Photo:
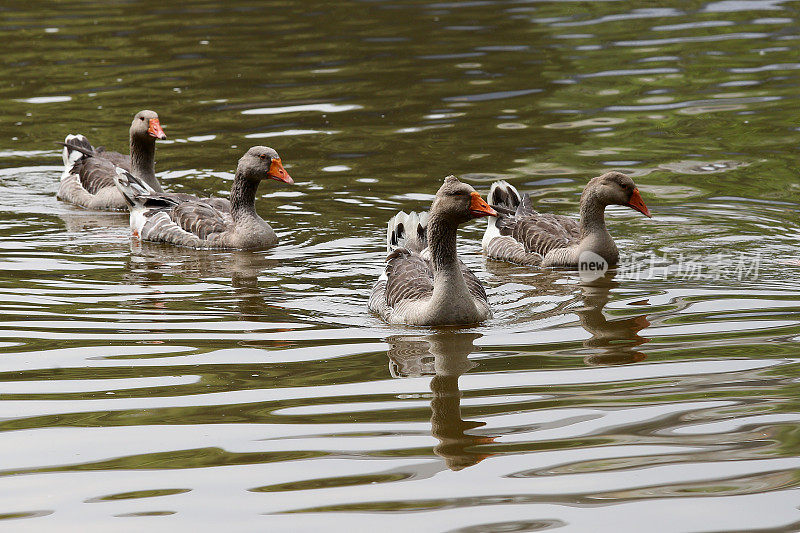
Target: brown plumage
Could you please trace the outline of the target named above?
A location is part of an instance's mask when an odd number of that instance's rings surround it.
[[[456,325],[478,323],[491,315],[485,291],[479,280],[456,255],[456,231],[459,225],[473,218],[496,214],[469,185],[449,176],[439,190],[429,213],[399,213],[389,221],[387,235],[387,248],[389,252],[384,272],[373,289],[368,308],[389,322],[417,325]]]
[[[84,135],[68,135],[64,141],[62,155],[65,167],[57,195],[59,199],[91,209],[121,210],[127,208],[126,202],[114,184],[114,177],[118,166],[137,176],[153,192],[163,192],[155,174],[154,165],[155,139],[166,139],[156,113],[145,109],[135,115],[130,128],[130,146],[131,156],[126,156],[117,152],[106,151],[104,147],[94,148]]]
[[[532,208],[529,195],[521,196],[513,186],[503,181],[494,183],[490,190],[489,201],[499,212],[499,217],[490,217],[482,243],[485,254],[491,258],[526,265],[576,267],[583,252],[592,252],[605,260],[608,265],[617,264],[619,252],[605,225],[604,210],[607,205],[625,205],[650,216],[632,179],[620,172],[610,172],[589,181],[581,197],[581,221],[560,215],[539,213]]]
[[[115,183],[130,207],[132,231],[145,240],[195,248],[224,249],[264,249],[276,245],[278,240],[273,229],[255,212],[255,194],[260,182],[266,178],[293,184],[292,179],[285,170],[276,151],[267,147],[257,146],[251,148],[239,161],[233,183],[230,201],[218,198],[201,198],[183,193],[153,193],[138,179],[121,169],[117,169]]]
[[[380,298],[383,302],[374,302],[369,305],[378,308],[382,303],[391,308],[406,300],[420,301],[431,297],[434,287],[434,277],[433,264],[428,253],[422,254],[414,252],[404,248],[398,248],[387,256],[386,280],[381,280],[373,292],[375,298]],[[487,300],[486,292],[481,282],[469,268],[459,258],[459,266],[468,290],[473,297],[483,301]],[[382,291],[384,297],[380,297]]]

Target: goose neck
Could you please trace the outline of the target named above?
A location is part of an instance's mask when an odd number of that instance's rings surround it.
[[[607,233],[604,216],[605,206],[593,191],[586,191],[581,199],[580,208],[580,223],[582,236],[594,235]]]
[[[433,216],[429,219],[428,228],[428,239],[434,276],[433,283],[433,291],[429,305],[430,312],[439,320],[445,323],[458,323],[471,320],[475,312],[475,307],[467,286],[456,251],[456,241],[457,223]]]
[[[155,140],[149,137],[143,138],[131,135],[130,140],[130,146],[131,168],[132,173],[144,181],[157,192],[164,192],[155,176],[155,162],[154,158],[155,152]]]
[[[570,252],[577,255],[579,259],[579,254],[585,251],[590,251],[601,256],[610,264],[616,264],[619,256],[617,247],[606,227],[604,213],[606,203],[601,201],[596,195],[586,193],[581,202],[581,212],[580,227],[581,235],[580,244]]]
[[[428,241],[434,272],[434,280],[441,275],[451,274],[455,272],[460,273],[458,258],[456,249],[457,233],[457,224],[447,220],[442,217],[432,214],[428,223]]]
[[[231,195],[230,199],[231,205],[231,214],[234,222],[244,217],[253,216],[257,216],[255,209],[255,197],[259,182],[254,180],[247,179],[241,172],[237,171],[231,190]]]

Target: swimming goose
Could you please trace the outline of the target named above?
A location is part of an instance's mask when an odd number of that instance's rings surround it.
[[[114,184],[115,167],[120,167],[131,172],[145,183],[154,192],[162,192],[162,188],[155,176],[155,139],[165,140],[166,136],[160,124],[158,116],[154,111],[142,110],[134,116],[130,129],[130,157],[116,152],[105,151],[104,147],[94,148],[84,135],[67,135],[63,144],[62,156],[65,166],[56,198],[90,209],[119,210],[127,210],[127,204]]]
[[[453,176],[448,176],[437,193],[429,213],[399,213],[389,221],[387,232],[387,263],[384,272],[373,289],[369,303],[369,309],[391,323],[432,326],[473,324],[489,318],[491,313],[483,287],[475,275],[459,260],[456,249],[456,235],[458,226],[472,219],[485,216],[497,216],[497,212],[488,205],[472,187],[461,182]]]
[[[489,195],[489,203],[499,212],[499,216],[489,218],[487,228],[482,241],[483,250],[489,258],[525,265],[536,265],[556,267],[577,267],[583,253],[592,252],[598,255],[610,266],[616,264],[619,258],[618,249],[606,227],[604,217],[605,206],[620,205],[629,207],[651,218],[650,213],[632,179],[628,176],[619,172],[609,172],[589,181],[584,189],[580,202],[580,221],[561,215],[538,213],[532,208],[529,194],[522,196],[513,186],[503,181],[493,183]],[[591,255],[583,255],[584,259],[593,259]]]
[[[254,146],[239,160],[231,191],[230,202],[217,198],[200,198],[184,193],[157,193],[150,191],[143,182],[122,168],[118,168],[115,174],[115,182],[130,209],[131,230],[143,240],[166,243],[194,248],[215,249],[265,249],[275,246],[278,240],[274,231],[255,211],[255,196],[260,180],[271,179],[292,184],[292,179],[282,165],[281,159],[274,149],[262,146]]]

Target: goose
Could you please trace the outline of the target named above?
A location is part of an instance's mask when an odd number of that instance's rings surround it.
[[[453,176],[448,176],[436,194],[429,212],[407,214],[401,211],[389,221],[387,231],[387,256],[385,270],[374,287],[369,302],[369,309],[390,323],[426,326],[463,325],[478,323],[490,317],[491,313],[484,288],[476,276],[459,260],[456,249],[456,235],[458,226],[472,219],[487,216],[497,216],[497,212],[485,202],[471,186],[461,182]]]
[[[580,198],[580,221],[567,216],[539,213],[532,208],[530,195],[521,195],[510,183],[499,181],[492,184],[489,195],[489,203],[499,212],[499,216],[489,218],[487,228],[482,241],[482,247],[488,258],[524,265],[540,265],[546,267],[576,267],[584,260],[604,260],[607,266],[614,266],[619,260],[618,249],[605,224],[604,211],[607,205],[620,205],[629,207],[649,217],[650,213],[632,179],[628,176],[619,172],[609,172],[589,181]]]
[[[115,183],[130,209],[130,222],[133,234],[144,240],[200,249],[241,249],[251,250],[271,248],[278,243],[278,238],[269,224],[259,217],[255,209],[255,196],[260,180],[271,179],[289,184],[295,183],[284,168],[279,155],[274,149],[263,146],[253,146],[239,160],[231,191],[230,202],[217,198],[201,198],[183,193],[153,193],[142,180],[121,168],[117,168],[114,178]]]
[[[134,116],[130,129],[130,157],[116,152],[106,151],[104,147],[94,148],[85,136],[80,134],[68,134],[63,142],[62,157],[65,165],[56,198],[90,209],[113,210],[127,210],[127,204],[114,184],[115,167],[120,167],[133,173],[154,192],[162,192],[162,188],[156,178],[154,157],[156,139],[165,140],[166,136],[160,124],[158,115],[154,111],[142,110]]]

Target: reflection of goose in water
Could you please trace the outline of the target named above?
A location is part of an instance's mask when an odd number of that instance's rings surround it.
[[[102,233],[106,236],[122,242],[128,238],[129,226],[127,213],[111,211],[91,211],[76,207],[66,206],[66,208],[55,211],[57,215],[64,223],[67,231],[71,233],[83,233],[89,231],[96,232],[93,236],[98,237],[97,233]]]
[[[128,258],[125,279],[130,283],[146,285],[173,282],[175,277],[182,278],[194,283],[213,278],[213,283],[224,283],[225,279],[230,279],[233,296],[241,318],[262,320],[276,309],[281,315],[280,321],[285,321],[285,311],[270,303],[270,292],[281,289],[277,287],[259,287],[258,279],[262,272],[274,269],[280,262],[267,254],[239,251],[216,251],[179,248],[164,244],[144,242],[134,239],[131,243],[131,252]],[[164,303],[171,298],[169,294],[165,294]]]
[[[604,308],[611,299],[611,290],[621,285],[613,279],[615,275],[613,269],[594,281],[565,284],[565,273],[560,271],[549,271],[532,273],[503,263],[486,262],[487,272],[515,286],[516,301],[525,302],[512,309],[507,323],[522,324],[535,320],[576,315],[582,328],[592,336],[583,342],[584,349],[579,352],[587,364],[624,364],[642,361],[647,356],[634,348],[648,341],[637,333],[650,325],[645,314],[624,318],[609,320],[603,312]],[[561,352],[565,355],[576,355],[573,349]]]
[[[633,349],[649,340],[638,335],[639,331],[649,326],[649,322],[644,314],[633,317],[614,320],[608,320],[604,314],[603,309],[610,299],[610,290],[620,285],[613,280],[613,274],[608,274],[591,282],[581,284],[583,307],[574,311],[579,318],[581,325],[593,337],[583,342],[584,347],[601,350],[585,357],[584,361],[588,364],[622,364],[642,361],[646,357],[645,353]]]
[[[447,467],[453,470],[459,470],[478,463],[490,455],[471,449],[476,445],[492,443],[495,437],[469,434],[465,432],[483,426],[485,422],[466,421],[462,419],[460,405],[461,393],[458,386],[459,377],[477,364],[468,359],[468,355],[476,350],[473,341],[482,335],[473,333],[444,332],[421,336],[394,336],[387,339],[391,347],[388,352],[390,371],[393,377],[417,377],[427,375],[433,375],[430,386],[433,393],[431,424],[431,434],[441,442],[432,450],[445,460]]]

